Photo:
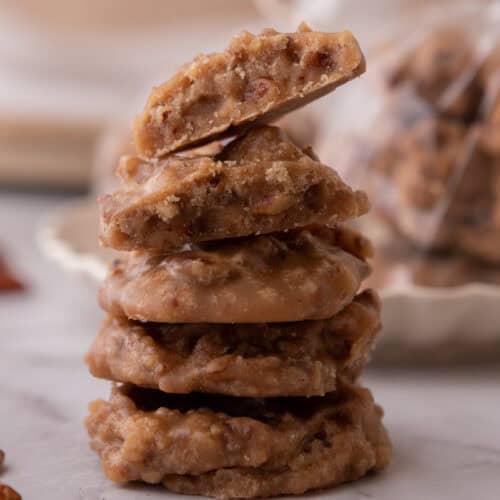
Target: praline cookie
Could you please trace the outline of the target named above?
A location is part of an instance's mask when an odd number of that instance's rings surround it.
[[[153,90],[144,110],[135,122],[135,141],[137,150],[142,156],[157,157],[219,137],[237,135],[256,123],[269,122],[292,110],[302,106],[323,95],[364,72],[365,60],[357,42],[350,32],[332,33],[313,32],[303,23],[296,33],[280,33],[270,29],[259,35],[243,32],[235,37],[225,52],[199,56],[190,63],[184,66],[169,80]]]
[[[331,228],[315,226],[278,233],[205,243],[192,250],[169,254],[154,254],[143,252],[134,252],[115,261],[100,291],[100,305],[113,315],[143,321],[174,323],[245,323],[297,321],[329,318],[351,302],[370,269],[366,260],[373,253],[370,242],[355,231],[342,227]]]
[[[304,151],[294,145],[280,129],[273,127],[262,127],[250,131],[247,135],[232,142],[218,156],[189,158],[169,157],[163,160],[147,161],[128,156],[122,158],[117,172],[124,182],[114,193],[100,197],[101,219],[100,239],[103,244],[120,250],[145,249],[172,251],[188,243],[267,233],[303,226],[311,223],[330,225],[364,214],[370,207],[365,193],[353,190],[344,183],[335,171],[317,161],[311,151]]]
[[[234,324],[182,324],[140,323],[121,318],[107,317],[87,356],[90,372],[95,376],[119,382],[125,382],[144,387],[155,388],[171,393],[207,392],[242,397],[305,396],[323,395],[336,389],[338,378],[356,380],[369,356],[374,339],[380,328],[380,304],[375,292],[368,290],[362,293],[336,315],[326,320],[278,323]]]
[[[308,490],[329,486],[360,478],[368,472],[384,468],[391,460],[391,445],[381,421],[383,412],[374,402],[368,389],[345,384],[339,391],[317,398],[276,398],[260,399],[236,398],[198,394],[170,395],[157,391],[128,386],[114,387],[110,402],[98,401],[90,404],[90,414],[86,421],[92,448],[100,455],[104,472],[112,481],[123,482],[141,480],[150,483],[162,483],[168,489],[179,492],[229,498],[248,498],[303,493]]]

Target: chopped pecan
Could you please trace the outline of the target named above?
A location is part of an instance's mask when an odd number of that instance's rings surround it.
[[[0,256],[0,291],[15,291],[24,289],[24,285],[17,279],[13,276],[4,259]]]
[[[0,500],[22,500],[22,499],[21,495],[14,490],[14,489],[7,485],[3,483],[0,483]]]

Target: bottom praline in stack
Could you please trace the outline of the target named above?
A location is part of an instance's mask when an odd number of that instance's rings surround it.
[[[113,480],[120,482],[139,480],[152,483],[163,483],[169,490],[191,494],[200,494],[222,498],[263,497],[285,494],[299,494],[308,490],[358,479],[369,471],[384,468],[390,462],[391,448],[387,434],[381,422],[382,412],[367,389],[347,383],[339,386],[338,390],[323,397],[305,398],[301,397],[257,399],[200,394],[174,395],[128,385],[114,386],[110,402],[98,401],[93,403],[87,422],[92,446],[101,456],[105,473]]]

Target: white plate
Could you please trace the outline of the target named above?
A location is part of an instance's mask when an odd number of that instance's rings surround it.
[[[377,347],[375,361],[414,362],[474,361],[478,359],[500,359],[500,287],[481,284],[471,284],[466,286],[451,288],[430,288],[408,285],[386,288],[381,291],[383,306],[383,331]],[[105,277],[108,262],[118,253],[98,247],[97,238],[98,215],[95,203],[89,200],[63,206],[55,213],[45,220],[38,233],[38,242],[46,255],[60,264],[63,269],[91,278],[96,285]]]

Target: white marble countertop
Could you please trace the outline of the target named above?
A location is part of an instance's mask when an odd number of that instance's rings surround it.
[[[0,480],[12,485],[23,495],[24,500],[126,500],[169,496],[161,489],[141,486],[119,487],[103,478],[96,456],[89,450],[82,423],[89,400],[107,395],[108,384],[91,378],[82,362],[82,355],[95,333],[102,315],[95,304],[95,290],[82,284],[76,277],[63,275],[58,268],[43,259],[35,248],[33,232],[43,214],[62,200],[38,195],[13,195],[0,192],[0,246],[6,250],[29,287],[26,293],[0,296],[0,448],[6,451],[7,459]],[[363,380],[386,410],[385,421],[394,443],[394,464],[385,472],[358,482],[312,496],[338,499],[435,500],[497,500],[500,496],[500,368],[477,366],[459,369],[368,370]]]

